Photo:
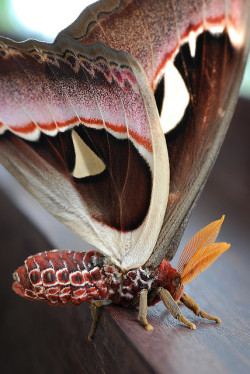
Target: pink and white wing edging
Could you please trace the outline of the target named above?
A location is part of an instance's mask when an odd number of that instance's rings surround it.
[[[151,255],[162,224],[167,202],[169,179],[169,169],[166,145],[153,94],[142,68],[133,58],[124,52],[117,52],[99,43],[89,46],[84,46],[69,37],[61,36],[51,45],[30,40],[21,44],[4,39],[0,39],[0,81],[1,85],[0,100],[0,159],[3,164],[27,190],[33,194],[48,211],[89,242],[97,247],[102,253],[111,257],[113,262],[122,268],[127,269],[143,265]]]

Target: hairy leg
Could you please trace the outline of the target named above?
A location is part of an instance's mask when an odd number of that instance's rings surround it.
[[[91,307],[92,323],[90,332],[88,336],[88,340],[91,341],[92,341],[97,325],[99,319],[98,314],[97,308],[108,305],[112,303],[112,301],[108,300],[92,300],[90,301]]]
[[[175,318],[186,325],[191,329],[196,329],[196,326],[185,318],[183,314],[181,312],[177,304],[174,300],[170,293],[165,289],[161,287],[159,287],[157,292],[160,298],[166,307],[172,315]]]
[[[184,293],[180,300],[186,305],[186,307],[193,311],[194,314],[203,318],[216,321],[218,323],[222,322],[221,321],[218,317],[214,317],[201,310],[200,309],[197,303],[188,295]]]
[[[92,341],[93,336],[96,329],[97,324],[98,320],[97,306],[93,303],[92,305],[91,303],[91,307],[92,323],[90,333],[89,332],[88,339],[90,341]]]
[[[148,291],[144,289],[140,292],[139,307],[138,319],[147,331],[151,331],[153,330],[153,326],[148,323],[147,318],[147,297]]]

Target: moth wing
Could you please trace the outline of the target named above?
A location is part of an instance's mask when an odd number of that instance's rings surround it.
[[[217,0],[203,1],[131,0],[111,0],[97,2],[86,9],[73,24],[60,33],[69,35],[85,45],[100,40],[115,49],[127,51],[137,59],[143,67],[154,93],[167,143],[170,163],[170,188],[167,208],[162,229],[151,257],[147,265],[157,267],[164,257],[169,261],[174,256],[194,205],[200,194],[217,156],[227,130],[235,105],[246,59],[248,55],[250,35],[249,31],[250,9],[248,0]]]
[[[186,265],[183,270],[181,274],[181,280],[183,285],[189,282],[193,279],[200,273],[207,269],[220,255],[230,247],[230,244],[226,243],[214,243],[207,246],[200,248]]]
[[[178,262],[178,271],[181,275],[183,271],[183,270],[197,251],[197,253],[204,247],[206,247],[215,242],[216,239],[218,235],[225,216],[221,216],[223,217],[219,220],[215,221],[203,228],[197,233],[193,236],[185,246],[181,255]]]
[[[53,215],[86,240],[97,247],[102,253],[111,257],[113,262],[126,269],[142,266],[151,254],[160,231],[167,202],[169,179],[169,170],[167,150],[153,95],[143,71],[135,59],[123,52],[117,52],[99,43],[91,46],[84,46],[68,36],[61,36],[51,45],[30,40],[21,44],[0,38],[0,159],[3,164],[24,187]]]

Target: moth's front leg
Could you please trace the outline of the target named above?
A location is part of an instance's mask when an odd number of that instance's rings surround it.
[[[219,323],[222,321],[217,317],[212,316],[201,310],[196,302],[188,295],[184,293],[181,298],[180,300],[186,305],[186,307],[193,311],[194,314],[203,318],[205,318],[209,320],[213,320],[218,323]]]
[[[191,329],[196,329],[196,326],[185,318],[185,317],[181,312],[177,304],[174,300],[170,293],[165,289],[161,287],[159,287],[157,291],[158,294],[160,298],[166,307],[172,315],[175,318],[186,325]]]
[[[148,323],[147,318],[147,297],[148,291],[145,289],[143,289],[140,293],[139,306],[138,319],[147,331],[151,331],[153,330],[153,326]]]
[[[98,311],[97,308],[101,308],[100,307],[109,305],[113,302],[110,300],[93,300],[93,299],[88,302],[91,304],[91,307],[92,323],[90,332],[88,336],[88,340],[91,342],[93,338],[97,325],[99,319],[98,315]]]
[[[91,307],[92,323],[90,333],[89,332],[88,339],[90,341],[92,341],[93,336],[95,332],[98,321],[98,319],[97,306],[93,303],[91,303]]]
[[[101,301],[97,300],[92,300],[90,301],[91,307],[92,323],[90,332],[88,336],[88,340],[91,342],[97,326],[98,320],[99,320],[97,308],[106,305],[110,304],[108,303],[110,302],[104,303]]]

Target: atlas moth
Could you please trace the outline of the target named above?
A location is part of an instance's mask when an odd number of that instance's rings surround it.
[[[112,302],[135,307],[139,302],[139,319],[147,330],[152,328],[147,321],[147,307],[161,299],[175,317],[190,327],[195,328],[179,311],[176,300],[180,299],[198,315],[220,321],[199,310],[196,303],[183,292],[183,285],[205,268],[230,245],[223,243],[213,244],[223,219],[216,221],[200,231],[187,245],[180,259],[178,272],[169,263],[174,256],[194,205],[203,187],[221,146],[233,111],[249,48],[249,0],[172,1],[168,0],[102,0],[85,9],[74,23],[60,33],[52,44],[30,40],[20,43],[0,37],[0,161],[13,175],[49,212],[98,249],[98,252],[49,251],[29,257],[24,264],[15,274],[14,290],[24,297],[45,299],[52,304],[90,300],[94,318],[90,337],[92,337],[97,318],[96,307]]]
[[[147,320],[147,305],[154,305],[161,300],[172,315],[191,329],[196,329],[195,325],[186,319],[180,310],[176,302],[180,300],[197,315],[217,322],[221,320],[201,310],[193,299],[184,292],[184,284],[189,282],[208,267],[225,251],[231,246],[226,243],[214,243],[218,235],[224,216],[219,220],[213,222],[198,232],[186,245],[178,262],[178,271],[173,268],[168,261],[164,259],[158,268],[145,267],[124,271],[110,261],[107,257],[96,251],[87,252],[62,251],[54,250],[44,252],[28,257],[24,265],[19,268],[13,275],[14,280],[13,289],[17,294],[27,299],[45,301],[51,305],[59,304],[64,305],[70,302],[77,305],[87,301],[91,303],[93,322],[89,337],[91,341],[98,320],[96,308],[113,303],[128,306],[139,306],[138,318],[146,330],[154,330]]]

